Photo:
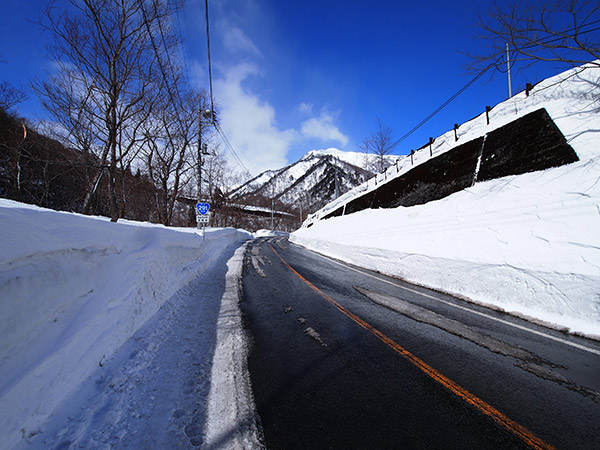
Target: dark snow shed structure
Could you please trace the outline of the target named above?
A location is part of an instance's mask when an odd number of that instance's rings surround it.
[[[401,206],[413,206],[440,199],[471,186],[476,182],[542,170],[571,163],[579,160],[577,155],[547,112],[543,107],[481,137],[458,146],[417,166],[399,177],[393,179],[374,190],[352,200],[345,205],[328,214],[325,218],[333,217],[351,213],[370,208],[391,208]]]

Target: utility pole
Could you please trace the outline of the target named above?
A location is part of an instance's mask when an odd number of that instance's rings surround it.
[[[510,62],[509,45],[507,41],[506,46],[507,65],[508,83],[508,88],[509,98],[512,97],[511,77],[510,70]]]
[[[214,123],[215,117],[212,110],[207,109],[203,111],[202,108],[202,98],[200,94],[198,97],[198,131],[197,154],[197,203],[203,203],[202,192],[202,171],[203,161],[202,159],[203,155],[209,155],[207,148],[207,144],[202,143],[202,118],[211,119]],[[200,223],[196,224],[200,229]]]
[[[201,97],[199,94],[198,99],[198,131],[197,154],[197,203],[201,203],[203,199],[202,198],[202,134],[202,120]]]
[[[273,232],[274,228],[274,187],[272,184],[271,189],[271,229]]]

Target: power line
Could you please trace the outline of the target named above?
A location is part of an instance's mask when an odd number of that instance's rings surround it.
[[[519,50],[513,48],[511,56],[518,54],[522,50],[532,49],[539,46],[545,48],[549,44],[562,40],[571,38],[572,39],[576,37],[576,34],[565,34],[577,31],[577,36],[578,36],[600,30],[600,27],[584,30],[581,29],[600,23],[600,19],[586,24],[561,31],[562,32],[553,33],[530,44],[519,47]],[[531,58],[519,59],[515,57],[511,57],[511,69],[517,61],[527,61],[533,59]],[[506,70],[497,65],[495,69],[502,73],[506,73]]]
[[[174,79],[175,73],[165,38],[165,34],[162,25],[163,15],[161,11],[159,11],[157,0],[153,0],[154,14],[151,19],[156,19],[160,35],[160,38],[164,51],[165,58],[168,66],[168,72],[163,66],[163,58],[154,39],[154,34],[151,29],[147,14],[143,5],[141,5],[141,8],[144,20],[157,61],[170,101],[177,111],[181,98],[181,94],[179,88],[179,83]],[[168,3],[164,12],[164,17],[168,17],[169,14]],[[174,97],[172,90],[171,91],[173,84],[177,95]],[[167,72],[171,73],[171,79],[173,82],[171,83]]]
[[[191,70],[194,82],[194,86],[188,85],[196,90],[200,91],[200,87],[199,85],[201,77],[201,72],[200,74],[199,68],[197,64],[191,64]],[[187,42],[191,44],[192,40],[191,37],[189,21],[191,14],[184,14],[184,19],[185,37],[187,38]],[[185,55],[185,49],[184,52]]]
[[[215,119],[214,124],[215,128],[225,144],[227,148],[231,153],[234,159],[237,163],[245,172],[251,176],[251,172],[247,168],[238,154],[235,150],[229,138],[218,122]]]
[[[188,88],[191,86],[189,78],[189,66],[187,60],[186,52],[183,43],[183,35],[180,17],[179,13],[180,9],[175,9],[175,12],[181,45],[178,46],[180,51],[184,67],[184,74]]]
[[[401,142],[407,138],[420,128],[426,123],[430,120],[453,101],[487,72],[491,68],[495,66],[500,59],[499,57],[497,60],[490,64],[459,90],[429,115],[417,125],[391,145],[393,147],[397,146]]]
[[[503,55],[500,56],[480,72],[471,80],[433,112],[412,129],[392,144],[392,148],[396,146],[415,132],[430,120],[453,101],[487,72],[490,68],[495,66],[498,71],[503,72],[497,65],[503,58]],[[527,49],[549,44],[558,40],[570,38],[574,38],[574,35],[558,35],[554,34],[535,42],[521,48],[523,49]],[[579,29],[578,35],[586,34],[595,31],[600,30],[600,27],[598,27],[581,31],[581,28],[588,27],[600,23],[600,19],[592,22],[585,24],[580,27],[574,27],[563,31],[560,33],[569,33]],[[514,58],[512,64],[514,65],[516,58]],[[515,49],[514,53],[519,53]]]
[[[207,48],[208,66],[209,82],[209,91],[211,111],[211,117],[213,125],[237,163],[247,174],[251,175],[251,173],[245,165],[233,146],[229,138],[216,119],[216,115],[214,109],[213,89],[212,82],[212,66],[210,46],[210,36],[209,17],[208,0],[205,0],[205,12],[206,26]]]
[[[210,42],[209,19],[208,0],[205,0],[206,29],[207,43],[208,68],[209,76],[209,88],[211,107],[211,111],[214,111],[213,91],[212,84],[212,66],[211,61]],[[214,113],[213,115],[213,122],[214,120]]]

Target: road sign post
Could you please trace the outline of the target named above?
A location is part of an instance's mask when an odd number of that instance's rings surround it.
[[[205,235],[205,227],[209,224],[210,220],[210,213],[209,211],[210,207],[209,203],[200,202],[196,204],[196,208],[197,214],[196,212],[197,224],[198,228],[202,227],[202,232],[203,230],[202,236],[204,241]]]

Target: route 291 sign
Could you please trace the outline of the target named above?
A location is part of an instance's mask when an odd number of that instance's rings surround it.
[[[197,203],[196,206],[197,209],[200,214],[203,215],[207,214],[210,208],[210,204],[206,203]]]

